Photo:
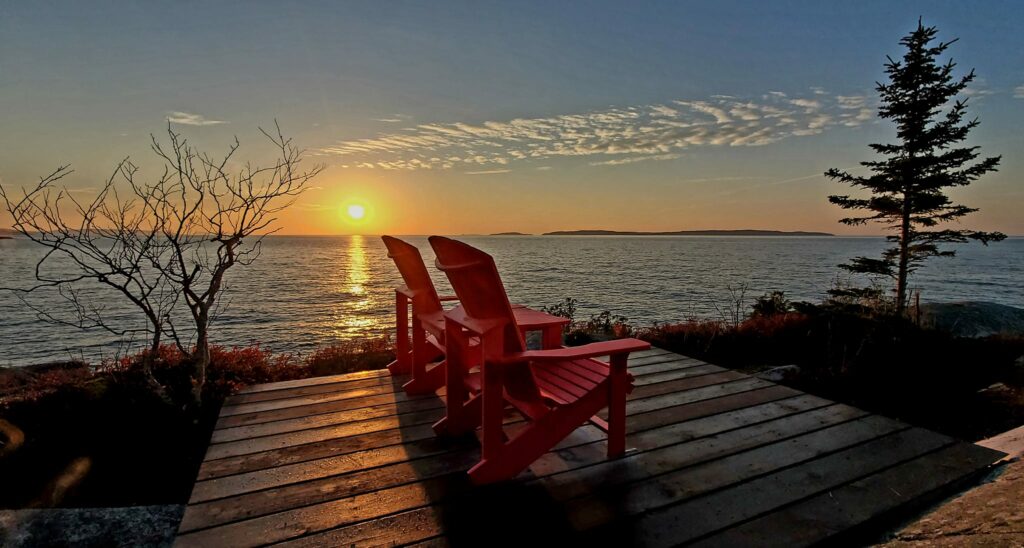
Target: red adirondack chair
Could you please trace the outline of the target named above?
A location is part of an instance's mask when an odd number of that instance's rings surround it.
[[[608,457],[621,456],[625,451],[625,398],[632,389],[632,377],[626,370],[629,352],[648,349],[651,345],[635,338],[593,343],[578,347],[528,351],[494,262],[491,256],[464,243],[444,237],[432,236],[429,240],[437,257],[437,265],[447,276],[462,304],[458,309],[445,313],[448,366],[447,371],[447,417],[436,426],[449,433],[458,434],[481,426],[482,460],[468,471],[474,482],[483,484],[512,478],[589,419],[608,432]],[[529,425],[508,438],[503,428],[503,415],[507,401],[529,420]],[[479,340],[481,359],[479,372],[472,370],[474,363],[463,358],[473,339]],[[609,409],[607,423],[594,416],[604,407]],[[609,364],[592,358],[609,355]]]
[[[396,360],[387,366],[392,375],[411,374],[411,379],[402,386],[408,394],[432,393],[445,384],[445,361],[433,362],[445,354],[445,324],[442,302],[459,300],[453,296],[439,296],[427,270],[419,250],[415,246],[386,234],[382,238],[406,285],[396,289]],[[552,347],[561,345],[561,327],[569,320],[517,305],[513,305],[516,317],[523,332],[537,330],[544,331],[543,347]],[[478,361],[475,346],[468,349],[467,361]],[[413,304],[410,324],[409,303]],[[410,326],[412,335],[410,344]]]
[[[428,368],[429,363],[444,355],[444,323],[442,302],[458,300],[453,296],[439,297],[419,251],[415,246],[396,238],[385,235],[382,239],[389,252],[388,256],[393,259],[406,285],[396,289],[396,360],[387,366],[392,374],[411,374],[412,378],[402,386],[410,394],[432,392],[444,384],[444,361]],[[409,339],[410,325],[409,302],[412,303],[411,329],[412,333],[412,345]]]

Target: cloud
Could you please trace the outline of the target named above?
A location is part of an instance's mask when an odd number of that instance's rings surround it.
[[[820,109],[822,105],[820,101],[808,99],[799,98],[790,100],[789,103],[796,106],[801,107],[808,111],[814,111]]]
[[[1016,98],[1020,99],[1024,99],[1024,85],[1020,85],[1015,88],[1013,92],[1013,97]]]
[[[987,96],[993,95],[995,93],[989,87],[986,79],[982,78],[977,78],[973,83],[961,91],[964,96],[978,100],[980,100]]]
[[[300,210],[311,211],[326,211],[336,209],[337,206],[332,206],[316,203],[297,203],[292,206],[293,207]]]
[[[230,123],[226,121],[207,119],[202,115],[176,111],[168,113],[167,119],[169,122],[183,125],[204,126],[223,124]]]
[[[866,96],[861,95],[847,96],[838,95],[836,99],[840,109],[857,109],[863,107],[866,101]]]
[[[679,154],[664,154],[660,155],[634,156],[590,163],[591,166],[610,165],[621,165],[647,161],[660,161],[678,159],[681,155]]]
[[[552,167],[550,166],[540,166],[536,168],[536,170],[541,171],[547,171],[552,169]]]
[[[737,181],[754,179],[754,177],[748,176],[723,176],[719,177],[710,177],[686,179],[678,181],[682,183],[716,183]]]
[[[452,169],[467,168],[474,174],[493,171],[503,172],[516,162],[539,162],[559,158],[580,158],[595,166],[622,165],[644,161],[672,159],[684,151],[700,147],[730,146],[735,147],[764,146],[786,139],[822,133],[836,127],[857,127],[872,118],[872,107],[864,95],[834,95],[816,88],[803,97],[774,92],[748,98],[720,95],[701,100],[679,99],[660,104],[625,106],[545,117],[475,122],[459,121],[422,123],[364,138],[340,141],[317,150],[323,154],[344,157],[343,167],[394,170]]]
[[[655,105],[651,107],[652,116],[674,117],[678,115],[678,110],[662,105]]]
[[[387,117],[372,119],[375,121],[389,123],[399,123],[404,122],[410,119],[411,117],[407,115],[401,114],[394,114]]]
[[[499,174],[503,173],[507,173],[512,170],[506,169],[498,169],[496,170],[472,171],[465,172],[466,174],[473,175]]]

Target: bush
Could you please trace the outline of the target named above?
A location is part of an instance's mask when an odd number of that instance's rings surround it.
[[[387,338],[379,338],[354,342],[347,342],[317,349],[307,360],[310,376],[320,376],[383,368],[394,359],[394,353],[390,343]]]
[[[791,311],[792,307],[788,299],[786,299],[783,291],[772,291],[763,295],[755,300],[755,302],[752,306],[752,317],[769,317],[787,313]]]
[[[715,321],[696,321],[641,330],[640,336],[655,345],[720,365],[754,371],[773,366],[794,364],[800,366],[800,374],[787,381],[802,390],[964,438],[977,439],[1017,426],[1024,417],[1024,402],[1015,403],[1012,397],[999,404],[983,391],[994,383],[1003,383],[1011,393],[1024,386],[1024,370],[1012,364],[1024,351],[1024,337],[956,338],[945,332],[920,327],[905,318],[877,313],[863,314],[846,307],[804,305],[804,312],[751,317],[737,326]]]
[[[394,358],[385,339],[322,348],[307,357],[289,353],[276,354],[262,347],[213,347],[201,409],[191,405],[191,384],[185,355],[172,346],[162,346],[155,356],[144,353],[91,366],[80,362],[13,369],[0,369],[0,419],[6,421],[3,431],[25,434],[21,447],[4,454],[0,471],[0,507],[51,506],[124,506],[146,504],[183,504],[187,500],[224,398],[247,385],[382,367]],[[140,365],[149,358],[155,376],[167,389],[164,399],[153,391]],[[0,431],[0,443],[7,436]]]
[[[552,315],[565,318],[569,320],[569,324],[566,324],[565,330],[568,331],[570,327],[575,320],[575,316],[578,300],[568,297],[561,302],[554,305],[542,307],[542,311]]]

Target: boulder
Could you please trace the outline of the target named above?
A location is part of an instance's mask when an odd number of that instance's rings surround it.
[[[800,374],[801,368],[796,365],[785,365],[772,368],[759,372],[756,376],[764,380],[772,382],[779,382]]]
[[[946,331],[958,337],[978,338],[999,334],[1024,334],[1024,309],[994,303],[977,301],[946,303],[929,303],[921,305],[921,315],[922,325]]]

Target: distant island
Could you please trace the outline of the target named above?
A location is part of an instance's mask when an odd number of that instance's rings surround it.
[[[750,229],[743,229],[739,230],[699,230],[656,232],[630,231],[596,230],[557,231],[544,233],[545,236],[590,236],[594,235],[605,236],[724,236],[834,236],[834,234],[823,232],[794,231],[758,230]]]
[[[489,235],[491,236],[531,236],[532,234],[523,233],[519,232],[513,232],[507,232],[493,233]]]
[[[11,229],[0,228],[0,239],[13,239],[19,233]]]

